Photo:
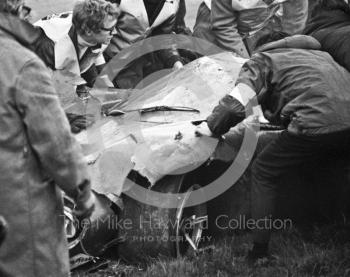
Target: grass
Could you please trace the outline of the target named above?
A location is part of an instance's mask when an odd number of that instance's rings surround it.
[[[264,261],[253,267],[249,267],[244,258],[250,246],[250,234],[243,234],[232,237],[225,237],[217,240],[211,250],[196,256],[191,254],[185,257],[176,259],[164,257],[150,260],[145,268],[127,265],[120,262],[112,262],[108,268],[95,273],[79,276],[100,277],[113,276],[166,277],[186,277],[199,276],[203,277],[254,276],[264,276],[268,277],[281,276],[295,276],[299,277],[308,276],[350,276],[350,224],[327,225],[310,227],[306,230],[296,228],[286,231],[273,234],[271,245],[271,249],[274,259],[270,261]]]

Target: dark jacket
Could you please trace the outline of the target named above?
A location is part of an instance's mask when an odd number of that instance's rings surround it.
[[[143,0],[136,0],[132,1],[126,0],[121,0],[120,3],[121,14],[118,20],[117,28],[117,34],[112,39],[110,44],[105,52],[105,53],[109,60],[126,48],[137,42],[152,36],[167,34],[172,34],[180,1],[181,0],[165,1],[164,5],[157,15],[157,17],[152,20],[150,24],[146,9]],[[172,67],[175,62],[181,60],[178,52],[174,49],[168,49],[160,51],[160,55],[166,67]]]
[[[322,50],[326,51],[331,54],[336,61],[350,71],[350,10],[348,5],[342,0],[332,0],[327,2],[323,1],[317,5],[315,7],[312,13],[309,21],[305,29],[305,34],[310,35],[317,39],[322,44]]]
[[[65,277],[69,274],[68,251],[64,227],[62,197],[61,188],[68,195],[76,200],[84,201],[90,197],[90,185],[86,182],[89,178],[80,147],[70,133],[70,126],[60,105],[58,97],[53,87],[49,72],[42,61],[29,49],[35,39],[16,27],[26,27],[26,23],[17,18],[0,13],[0,88],[0,183],[1,187],[0,200],[0,211],[7,221],[9,228],[8,235],[0,249],[0,276],[5,277]],[[11,22],[11,29],[7,23]]]
[[[328,53],[316,50],[291,48],[265,48],[264,52],[256,53],[243,67],[236,83],[244,83],[252,88],[258,94],[258,101],[261,105],[266,118],[274,123],[287,125],[289,130],[294,133],[312,135],[334,132],[350,128],[350,73],[336,62]]]

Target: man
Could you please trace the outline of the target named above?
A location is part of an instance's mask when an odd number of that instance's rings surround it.
[[[291,34],[300,34],[303,30],[307,19],[308,11],[308,0],[275,0],[269,1],[261,0],[247,1],[227,0],[215,1],[205,0],[200,7],[198,13],[195,27],[194,28],[194,36],[205,39],[215,44],[225,50],[233,52],[244,58],[249,58],[255,48],[256,41],[264,35],[273,31],[280,31]]]
[[[316,40],[307,36],[295,36],[270,43],[265,45],[243,65],[234,89],[231,95],[226,95],[215,108],[207,120],[209,129],[216,135],[222,135],[245,118],[245,107],[251,99],[256,97],[264,112],[265,117],[273,123],[287,127],[278,137],[267,145],[262,152],[258,154],[252,166],[251,212],[256,224],[253,234],[254,246],[248,257],[249,261],[253,261],[268,254],[268,244],[270,237],[270,230],[264,222],[274,216],[276,200],[278,193],[278,182],[281,176],[294,166],[306,163],[315,163],[333,156],[348,153],[350,138],[350,73],[336,63],[328,53],[316,50],[321,47]]]
[[[348,1],[344,0],[322,0],[317,3],[312,13],[309,21],[305,29],[305,34],[315,37],[322,45],[322,50],[329,52],[336,61],[350,71],[350,18],[350,9]]]
[[[75,213],[81,219],[89,216],[94,208],[94,198],[91,192],[89,178],[80,147],[71,135],[68,122],[61,107],[47,68],[41,60],[25,46],[31,45],[30,37],[20,36],[21,32],[16,32],[16,28],[21,26],[24,21],[17,17],[23,5],[23,0],[1,0],[0,5],[0,42],[1,46],[0,55],[0,130],[0,212],[7,222],[8,233],[0,248],[0,277],[28,277],[49,276],[56,277],[69,275],[68,249],[65,233],[61,189],[76,202]],[[12,22],[13,33],[9,27],[8,22]]]
[[[58,15],[49,16],[35,23],[35,25],[41,27],[47,36],[51,41],[45,41],[46,45],[46,57],[45,62],[51,69],[70,73],[74,76],[81,76],[86,82],[88,86],[92,87],[105,62],[103,52],[107,47],[116,31],[116,27],[119,10],[116,5],[104,0],[81,0],[76,3],[72,13],[65,13]],[[77,81],[77,85],[82,84]]]
[[[106,59],[110,60],[124,49],[129,47],[135,43],[143,40],[151,36],[166,34],[172,34],[179,6],[179,0],[170,1],[148,0],[134,0],[136,1],[121,0],[120,3],[121,14],[116,27],[117,31],[105,52]],[[164,49],[153,54],[145,55],[135,60],[132,58],[133,61],[122,71],[118,75],[114,81],[115,86],[121,88],[133,88],[149,74],[164,68],[171,68],[178,69],[183,66],[181,58],[178,52],[174,49]]]
[[[75,88],[78,95],[85,95],[88,90],[85,86],[92,87],[98,75],[102,69],[105,63],[103,52],[107,47],[115,33],[115,28],[119,11],[116,5],[103,0],[81,0],[76,3],[72,13],[65,13],[58,15],[48,16],[36,23],[45,33],[44,38],[42,35],[37,43],[40,47],[37,53],[54,72],[54,83],[59,94],[62,104],[69,103],[74,95]],[[95,118],[91,115],[80,115],[67,113],[68,118],[72,128],[72,132],[77,133],[89,126],[93,124]],[[107,85],[114,86],[109,80]]]

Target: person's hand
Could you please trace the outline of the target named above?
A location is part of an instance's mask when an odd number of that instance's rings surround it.
[[[215,107],[212,113],[207,119],[207,123],[209,128],[212,133],[218,136],[222,135],[228,132],[230,128],[235,126],[245,118],[245,109],[243,105],[235,98],[230,95],[226,95],[219,101],[219,105]]]
[[[205,122],[204,122],[197,126],[197,127],[195,131],[195,135],[198,137],[205,136],[211,136],[209,137],[213,136],[213,134],[208,127],[207,123]]]
[[[67,113],[66,115],[70,124],[72,133],[78,133],[83,130],[84,130],[90,126],[95,122],[94,116],[90,114],[82,115],[71,113]]]
[[[85,219],[89,218],[92,214],[94,210],[95,206],[95,196],[93,192],[90,192],[90,195],[87,200],[77,202],[75,207],[73,211],[73,213],[79,222],[83,221]]]
[[[182,62],[178,61],[174,63],[173,68],[175,70],[181,69],[184,65],[183,66]]]

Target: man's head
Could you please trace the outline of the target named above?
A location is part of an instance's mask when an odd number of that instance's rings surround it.
[[[76,29],[78,34],[85,40],[90,43],[95,44],[108,44],[115,33],[115,28],[119,14],[119,9],[116,4],[113,4],[104,0],[81,0],[76,3],[73,10],[73,23]]]

